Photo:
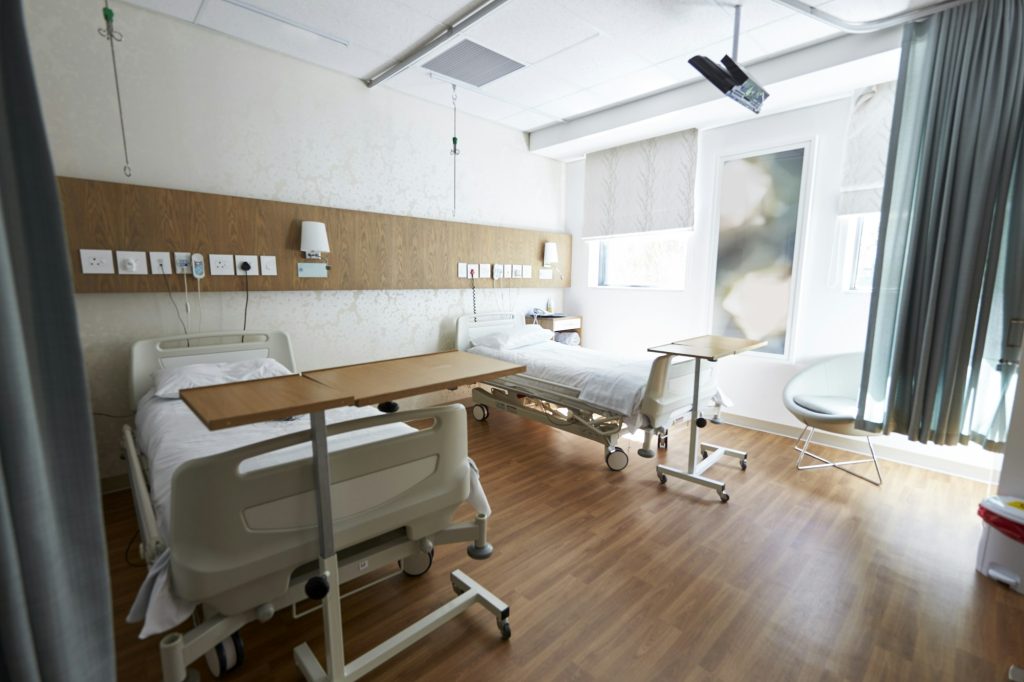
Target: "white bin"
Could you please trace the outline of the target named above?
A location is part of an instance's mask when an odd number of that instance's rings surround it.
[[[1024,594],[1024,499],[1010,496],[993,496],[983,500],[978,511],[984,522],[977,560],[977,571],[987,577],[1007,585],[1018,593]]]

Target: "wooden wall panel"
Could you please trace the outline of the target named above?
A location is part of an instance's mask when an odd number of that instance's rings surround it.
[[[182,277],[107,275],[86,275],[81,272],[79,248],[203,253],[209,271],[209,254],[276,255],[278,276],[250,277],[249,286],[253,290],[467,289],[470,281],[457,278],[457,262],[532,264],[533,278],[508,281],[507,286],[556,288],[570,285],[571,236],[567,233],[508,228],[210,194],[62,177],[58,178],[76,291],[81,293],[165,291],[168,283],[174,291],[183,288]],[[303,260],[299,250],[301,220],[317,220],[327,224],[330,246],[328,278],[297,278],[297,264]],[[563,279],[539,280],[543,242],[558,242]],[[241,276],[208,276],[201,283],[205,291],[240,291],[245,287]]]

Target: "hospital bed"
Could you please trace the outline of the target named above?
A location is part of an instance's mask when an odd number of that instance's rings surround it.
[[[181,402],[152,396],[152,374],[161,368],[272,357],[292,371],[295,364],[287,334],[276,332],[192,334],[137,342],[132,348],[132,400],[137,409],[138,434],[126,425],[123,436],[141,539],[141,553],[151,568],[132,614],[146,619],[143,635],[164,631],[192,615],[192,627],[185,633],[167,634],[160,642],[162,676],[166,682],[189,679],[188,665],[204,655],[216,677],[243,662],[240,628],[253,621],[265,621],[304,600],[307,581],[317,573],[317,531],[308,419],[266,423],[209,432]],[[344,408],[328,412],[328,449],[334,472],[330,497],[335,498],[334,533],[341,582],[397,562],[406,575],[420,575],[430,568],[435,544],[468,542],[472,558],[486,558],[491,552],[486,536],[488,510],[467,452],[465,410],[460,404],[382,415],[372,408]],[[471,523],[452,524],[452,514],[472,493],[479,512]],[[458,571],[453,576],[455,591],[466,590]],[[507,611],[497,626],[508,637]]]
[[[644,457],[654,457],[653,440],[657,436],[659,449],[667,447],[669,427],[677,421],[689,417],[693,400],[693,374],[694,362],[666,355],[625,356],[547,341],[509,350],[480,346],[481,339],[497,334],[509,334],[526,328],[523,316],[503,312],[460,316],[457,321],[457,348],[528,366],[526,373],[488,382],[473,390],[473,417],[479,421],[486,420],[492,407],[518,415],[601,443],[604,447],[606,465],[613,471],[623,470],[628,464],[628,455],[617,443],[623,429],[643,429],[644,443],[637,453]],[[705,363],[701,375],[700,407],[714,409],[723,402],[715,381],[713,367]]]

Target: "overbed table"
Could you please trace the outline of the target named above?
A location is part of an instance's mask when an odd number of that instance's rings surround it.
[[[459,596],[347,665],[344,660],[337,557],[334,539],[330,465],[326,431],[326,410],[341,406],[379,404],[382,411],[397,411],[396,399],[443,389],[449,389],[523,372],[525,367],[469,353],[451,351],[319,370],[295,375],[183,390],[180,396],[206,426],[213,430],[306,414],[310,417],[318,527],[320,574],[307,583],[306,590],[309,597],[322,600],[326,646],[326,672],[306,642],[295,649],[294,660],[307,680],[353,680],[361,677],[477,602],[507,622],[509,609],[502,601],[457,569],[451,576]]]
[[[706,425],[706,420],[700,416],[699,396],[701,364],[703,360],[715,362],[722,358],[763,347],[767,342],[748,339],[711,335],[705,335],[649,348],[650,352],[694,358],[694,388],[690,424],[690,441],[686,471],[663,464],[657,465],[656,470],[659,480],[664,484],[669,476],[681,479],[717,490],[722,503],[730,500],[724,482],[707,477],[702,474],[725,456],[739,458],[742,470],[747,469],[747,452],[708,443],[701,444],[698,429]]]

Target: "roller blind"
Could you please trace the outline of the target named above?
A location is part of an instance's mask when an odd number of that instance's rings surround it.
[[[692,129],[588,154],[585,163],[584,217],[583,238],[599,238],[625,234],[694,227],[694,195],[697,149],[697,130]]]
[[[895,100],[895,81],[857,90],[852,99],[852,108],[847,133],[838,213],[842,215],[877,212],[881,210],[881,203],[888,153],[888,147]]]

